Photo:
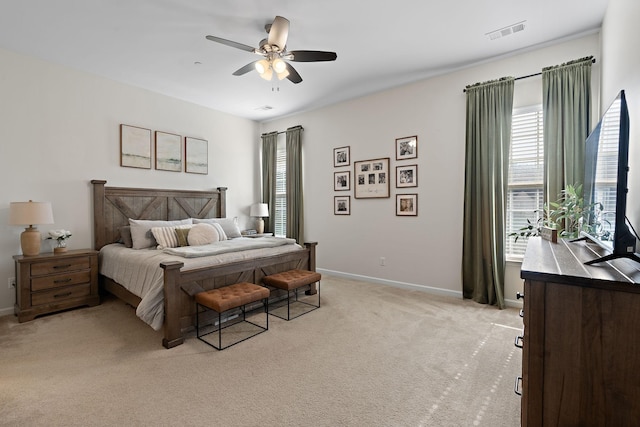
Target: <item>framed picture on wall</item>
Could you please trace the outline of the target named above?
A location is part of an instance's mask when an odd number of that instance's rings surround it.
[[[334,167],[349,166],[350,164],[350,146],[335,148],[333,151],[334,163]]]
[[[205,140],[195,138],[187,137],[185,139],[185,172],[189,173],[208,174],[208,142]]]
[[[377,159],[354,162],[354,178],[355,198],[390,198],[389,169],[390,158],[381,158]]]
[[[417,169],[418,169],[417,165],[409,165],[405,166],[396,166],[396,188],[417,187],[418,183]]]
[[[410,136],[396,139],[396,160],[403,160],[417,158],[418,140],[418,136]]]
[[[350,196],[334,196],[334,215],[350,215]]]
[[[346,191],[350,190],[350,171],[343,171],[339,172],[334,172],[334,191]]]
[[[417,216],[418,207],[417,206],[417,194],[396,194],[396,216]]]
[[[151,130],[130,125],[120,124],[120,142],[121,160],[120,165],[124,167],[129,167],[151,169]]]
[[[165,132],[155,131],[155,168],[158,170],[162,170],[178,172],[182,172],[182,161],[181,136]]]

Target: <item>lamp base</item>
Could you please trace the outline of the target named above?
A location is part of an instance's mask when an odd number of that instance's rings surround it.
[[[264,232],[264,221],[262,218],[258,218],[256,222],[256,232],[259,234],[263,234]]]
[[[25,231],[21,233],[21,246],[23,255],[28,256],[34,256],[40,254],[41,242],[41,234],[36,227],[31,226],[26,228],[25,227]]]

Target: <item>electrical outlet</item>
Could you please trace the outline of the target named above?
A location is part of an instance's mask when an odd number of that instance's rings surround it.
[[[16,285],[16,281],[15,277],[12,277],[8,278],[8,289],[11,289],[15,288]]]
[[[380,257],[380,266],[384,266],[386,265],[386,261],[385,257]]]

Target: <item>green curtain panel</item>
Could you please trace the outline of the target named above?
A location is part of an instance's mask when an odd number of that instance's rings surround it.
[[[545,202],[556,201],[564,188],[568,185],[577,185],[583,183],[584,177],[584,167],[585,141],[590,131],[591,89],[591,69],[593,57],[587,57],[556,66],[544,68],[542,73],[543,91],[544,158],[544,176],[545,180],[544,195]]]
[[[277,149],[277,138],[278,132],[272,132],[262,135],[262,202],[268,204],[269,213],[269,217],[265,219],[265,232],[275,232],[276,194],[276,171]]]
[[[286,169],[287,215],[286,219],[287,237],[294,238],[300,244],[304,243],[303,227],[304,223],[303,200],[302,163],[302,133],[303,129],[300,125],[287,129],[286,134],[286,151],[287,155],[286,164]]]
[[[505,241],[505,197],[507,190],[508,160],[511,132],[514,80],[511,76],[499,80],[473,85],[466,88],[467,106],[464,208],[462,273],[463,277],[463,297],[472,299],[479,303],[496,305],[501,309],[505,307],[504,299]]]

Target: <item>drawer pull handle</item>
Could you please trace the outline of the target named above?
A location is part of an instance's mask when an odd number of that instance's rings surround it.
[[[525,295],[523,293],[519,292],[517,292],[516,297],[518,299],[524,299]]]
[[[54,298],[61,298],[69,296],[73,293],[70,292],[65,292],[67,293],[59,294],[54,295]]]
[[[58,265],[52,267],[55,269],[65,269],[71,267],[71,264],[66,264],[64,265]]]
[[[522,396],[522,392],[520,389],[520,385],[522,382],[522,378],[521,376],[517,376],[515,381],[514,390],[515,394]]]
[[[522,335],[518,335],[517,337],[516,335],[515,341],[514,343],[515,347],[519,348],[523,348],[523,342],[524,338]]]
[[[519,313],[519,315],[522,319],[524,316],[524,309],[521,309]]]
[[[64,279],[54,280],[54,283],[58,284],[61,283],[67,283],[73,280],[71,279],[73,278],[68,278]]]

